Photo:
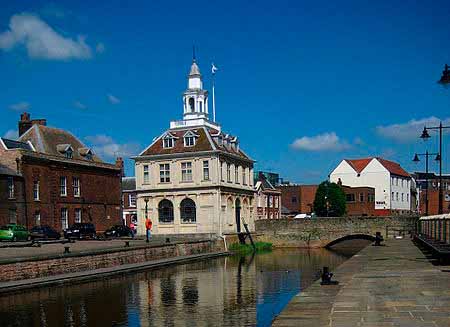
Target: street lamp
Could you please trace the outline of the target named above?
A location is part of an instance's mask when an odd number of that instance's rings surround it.
[[[145,220],[147,226],[148,212],[148,204],[149,200],[146,196],[146,198],[144,198],[145,204]],[[146,242],[149,243],[149,238],[148,231],[146,228]]]
[[[412,161],[416,163],[420,162],[419,156],[425,156],[426,160],[426,170],[425,177],[426,181],[425,196],[425,215],[428,216],[429,210],[428,192],[429,184],[429,174],[428,176],[429,171],[428,166],[429,168],[429,156],[437,155],[436,156],[435,160],[437,161],[441,159],[439,153],[430,153],[427,151],[424,153],[416,153]]]
[[[442,158],[443,136],[443,130],[450,128],[450,126],[443,126],[442,122],[440,122],[439,126],[435,126],[427,127],[425,126],[420,137],[425,141],[431,137],[428,132],[429,130],[434,131],[439,130],[439,153],[436,157],[436,160],[439,161],[439,195],[438,214],[443,214],[443,196],[442,173]],[[443,79],[445,74],[449,74],[448,78],[450,79],[450,71],[448,71],[448,65],[446,65],[446,70],[444,71]]]

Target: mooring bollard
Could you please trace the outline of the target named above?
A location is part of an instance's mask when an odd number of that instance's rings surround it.
[[[166,243],[170,243],[170,238],[167,237],[166,239]]]
[[[381,234],[381,232],[376,232],[375,239],[374,247],[375,246],[381,246],[381,242],[384,240]]]
[[[64,249],[64,253],[67,254],[65,253],[70,253],[70,247],[69,246],[65,246]]]
[[[340,283],[337,281],[333,281],[331,280],[333,275],[334,274],[329,271],[329,267],[323,267],[321,278],[321,285],[337,285]]]
[[[130,242],[129,241],[125,241],[125,247],[129,247],[130,246]]]

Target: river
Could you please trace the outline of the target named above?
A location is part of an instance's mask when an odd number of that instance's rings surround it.
[[[94,281],[75,285],[43,288],[0,297],[0,326],[40,326],[44,327],[77,326],[235,326],[270,326],[273,319],[287,304],[293,296],[311,284],[319,276],[318,272],[323,266],[336,267],[357,251],[357,248],[347,248],[342,252],[336,252],[323,249],[312,250],[298,249],[275,249],[274,251],[253,256],[231,256],[196,262]]]

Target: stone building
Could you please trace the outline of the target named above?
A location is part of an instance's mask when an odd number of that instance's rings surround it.
[[[256,213],[255,218],[258,219],[281,219],[281,191],[277,190],[267,178],[265,174],[260,173],[256,181],[255,186],[256,193],[255,198]]]
[[[128,226],[129,226],[132,221],[135,225],[137,222],[137,207],[136,203],[137,199],[136,186],[136,181],[135,177],[122,177],[122,195],[123,217],[123,223]]]
[[[254,198],[253,177],[253,160],[241,149],[238,138],[224,132],[219,124],[209,120],[208,92],[203,89],[202,77],[197,62],[193,60],[188,78],[188,88],[183,95],[183,119],[179,121],[171,121],[169,129],[156,138],[144,151],[134,158],[135,164],[136,187],[138,194],[137,202],[138,230],[139,235],[145,233],[144,222],[147,213],[153,222],[153,234],[204,233],[235,233],[243,230],[243,223],[247,223],[254,231],[253,204]]]
[[[25,207],[21,213],[17,212],[17,222],[25,225],[29,228],[35,225],[49,225],[60,231],[76,222],[90,222],[94,223],[98,231],[102,231],[113,225],[121,222],[121,179],[123,162],[120,158],[115,165],[103,162],[94,152],[69,132],[60,129],[47,127],[45,119],[31,120],[29,114],[23,113],[19,122],[19,139],[16,141],[4,139],[0,142],[0,164],[13,171],[23,179],[23,197],[16,202],[23,202]]]

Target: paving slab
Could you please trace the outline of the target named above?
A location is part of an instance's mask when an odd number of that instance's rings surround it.
[[[273,323],[277,327],[284,326],[345,327],[362,326],[360,327],[402,326],[409,327],[450,326],[450,273],[448,267],[434,266],[420,249],[409,239],[387,240],[384,247],[369,246],[364,249],[337,268],[334,272],[334,279],[340,281],[339,285],[323,286],[317,281],[305,290],[295,296]]]

